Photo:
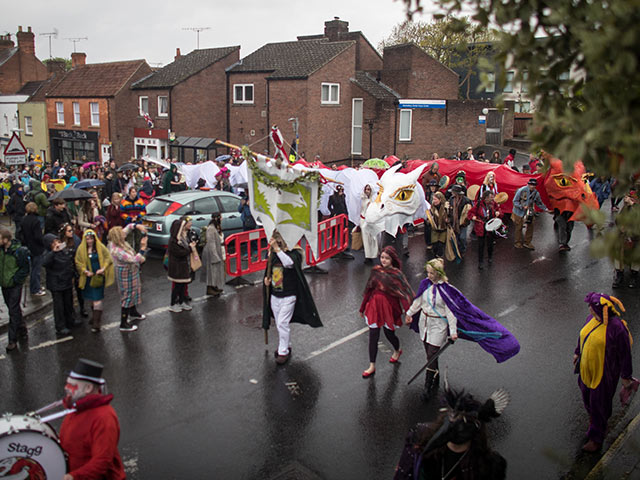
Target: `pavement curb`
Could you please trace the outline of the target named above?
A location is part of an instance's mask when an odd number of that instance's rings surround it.
[[[615,440],[585,478],[585,480],[600,480],[612,463],[616,460],[616,456],[621,453],[622,449],[626,442],[636,430],[640,429],[640,413],[637,413]]]

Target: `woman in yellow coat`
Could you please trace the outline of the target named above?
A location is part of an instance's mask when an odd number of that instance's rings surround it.
[[[79,287],[85,299],[93,302],[92,332],[96,333],[100,331],[102,312],[103,308],[104,288],[114,283],[114,267],[112,258],[108,250],[98,238],[93,230],[87,228],[83,235],[82,241],[78,247],[75,258],[76,267],[79,274]]]

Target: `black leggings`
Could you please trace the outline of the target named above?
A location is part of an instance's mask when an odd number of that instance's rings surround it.
[[[171,301],[171,305],[173,305],[187,302],[187,292],[186,294],[187,284],[185,283],[179,283],[173,282],[172,284]]]
[[[384,327],[378,328],[369,328],[369,354],[371,363],[375,363],[378,351],[378,344],[380,336],[380,330],[384,330],[385,335],[393,347],[395,351],[399,350],[399,340],[396,335],[394,331]]]

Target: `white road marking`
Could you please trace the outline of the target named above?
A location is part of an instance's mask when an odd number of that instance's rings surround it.
[[[512,305],[512,306],[508,308],[502,312],[498,314],[496,318],[499,318],[507,315],[518,309],[518,306],[516,305]]]
[[[334,342],[320,349],[313,352],[306,358],[303,360],[305,361],[309,360],[338,346],[348,341],[361,335],[369,330],[369,327],[365,327],[361,329]]]
[[[46,341],[36,346],[28,348],[30,349],[28,350],[34,350],[47,347],[52,346],[56,344],[63,343],[73,339],[75,337],[71,336],[67,336],[59,339],[48,341]]]
[[[545,256],[540,256],[532,261],[531,264],[534,264],[538,262],[543,261],[547,259]]]

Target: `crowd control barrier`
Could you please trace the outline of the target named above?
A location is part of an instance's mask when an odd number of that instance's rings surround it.
[[[225,240],[225,246],[226,256],[225,267],[227,275],[234,277],[238,277],[264,270],[267,264],[269,247],[264,228],[229,235]],[[349,239],[347,221],[347,216],[343,214],[318,223],[318,259],[313,256],[310,246],[306,244],[306,262],[308,266],[315,267],[319,263],[344,251],[348,246]]]

